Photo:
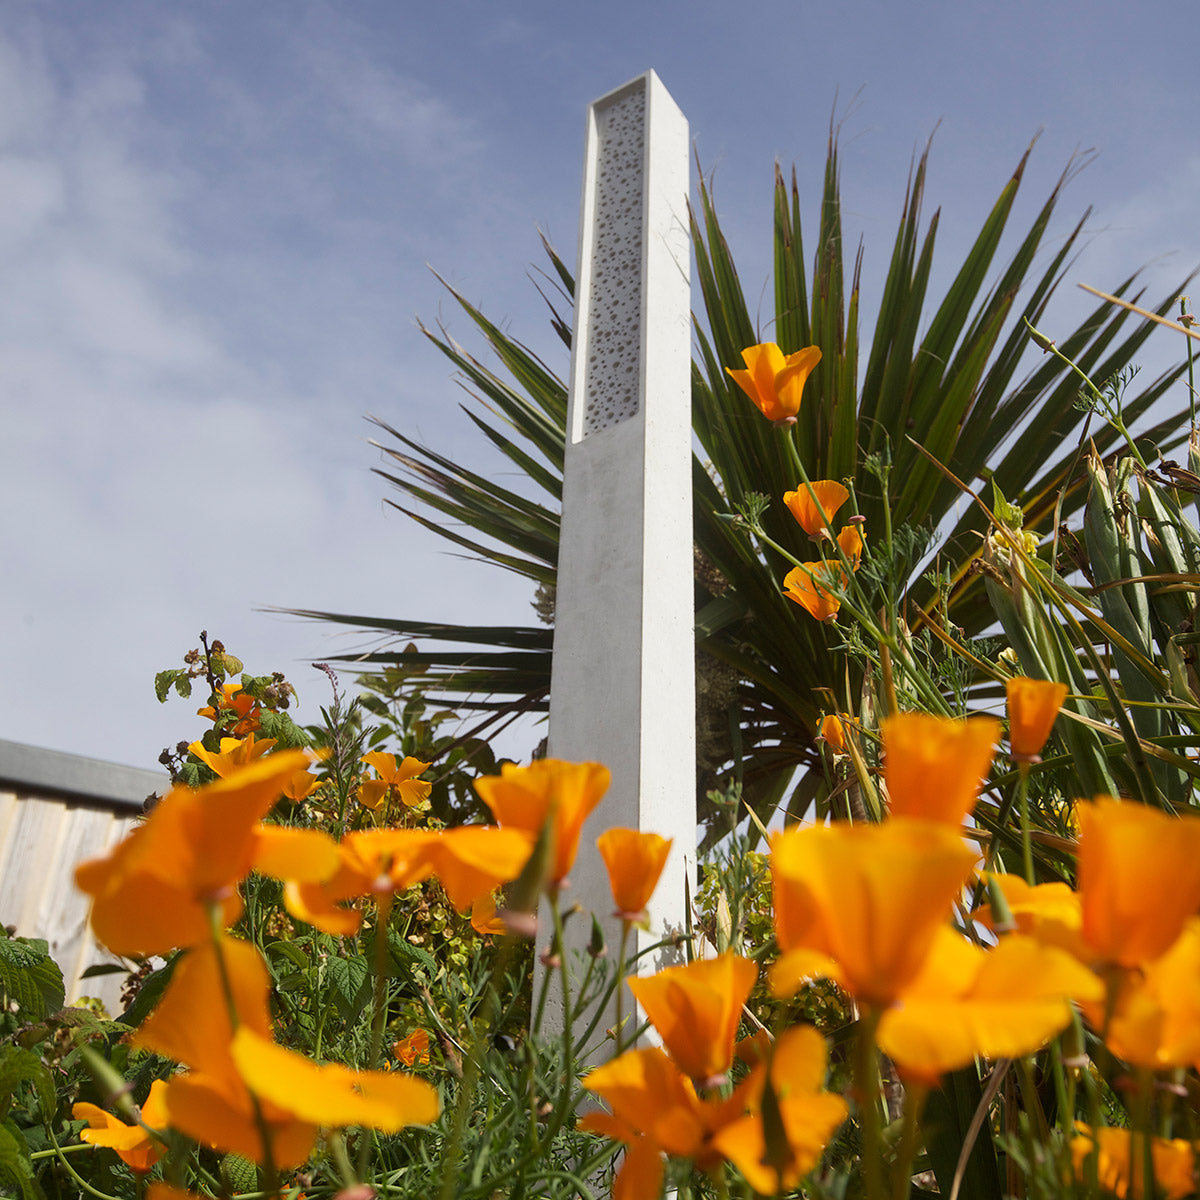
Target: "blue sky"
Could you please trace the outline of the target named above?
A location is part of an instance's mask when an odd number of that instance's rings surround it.
[[[465,397],[414,323],[443,321],[470,348],[480,348],[427,267],[432,267],[564,371],[566,364],[526,272],[540,261],[539,228],[573,262],[586,104],[652,66],[686,114],[749,294],[768,302],[772,165],[797,163],[803,197],[814,216],[831,113],[840,121],[847,235],[865,240],[864,305],[868,326],[913,156],[934,135],[926,214],[942,208],[938,264],[951,271],[1031,139],[1040,132],[1012,228],[1036,212],[1074,153],[1097,153],[1066,191],[1051,244],[1091,205],[1086,246],[1070,277],[1108,288],[1139,267],[1156,302],[1200,262],[1194,32],[1179,5],[1070,0],[1047,4],[792,2],[433,3],[192,0],[189,4],[4,0],[0,7],[0,390],[5,424],[0,446],[0,737],[150,767],[163,746],[200,731],[189,704],[155,704],[152,675],[179,660],[206,627],[257,671],[285,670],[301,689],[300,719],[315,720],[327,694],[307,662],[351,647],[330,629],[257,611],[275,605],[481,622],[531,622],[528,584],[448,555],[437,539],[386,507],[366,413],[479,466],[491,461],[458,406]],[[1084,302],[1065,293],[1055,314],[1064,328]],[[1166,360],[1180,351],[1159,333],[1151,343]]]

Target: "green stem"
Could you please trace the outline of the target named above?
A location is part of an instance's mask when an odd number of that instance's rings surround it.
[[[221,911],[219,904],[211,903],[207,905],[211,940],[223,995],[229,1016],[232,1036],[236,1034],[241,1024],[223,951]],[[246,1085],[263,1154],[260,1170],[260,1182],[269,1195],[277,1196],[279,1192],[279,1176],[274,1162],[272,1139],[260,1102],[254,1090]]]
[[[860,1016],[855,1040],[854,1059],[854,1080],[863,1142],[862,1159],[866,1200],[884,1200],[883,1163],[884,1152],[879,1104],[879,1081],[875,1036],[881,1013],[868,1008]]]
[[[1021,826],[1022,845],[1025,882],[1032,887],[1036,884],[1032,848],[1032,840],[1028,800],[1028,785],[1029,763],[1019,761],[1017,787]]]
[[[907,1200],[911,1187],[912,1166],[920,1139],[919,1119],[926,1099],[927,1089],[920,1085],[912,1085],[906,1089],[904,1100],[903,1123],[898,1155],[893,1176],[893,1200]]]
[[[630,930],[629,922],[623,920],[622,923],[616,971],[616,989],[615,1004],[616,1020],[614,1057],[620,1056],[624,1048],[624,1017],[623,1012],[624,991],[623,987],[628,939]]]

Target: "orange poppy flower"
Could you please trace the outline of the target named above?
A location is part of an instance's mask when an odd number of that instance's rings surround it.
[[[811,372],[823,356],[818,346],[810,346],[786,357],[775,343],[764,343],[741,351],[746,370],[726,368],[727,372],[767,418],[774,423],[794,418],[800,407],[804,386]]]
[[[884,776],[890,799],[889,811],[894,816],[921,817],[940,821],[958,827],[973,809],[992,760],[1000,723],[991,717],[973,717],[962,721],[920,712],[904,712],[883,719],[880,723],[884,749]]]
[[[1007,706],[1010,730],[1011,757],[1016,760],[1036,760],[1047,740],[1067,693],[1067,685],[1022,677],[1017,677],[1006,680]]]
[[[702,1169],[710,1171],[722,1166],[724,1155],[713,1143],[718,1131],[744,1114],[751,1081],[743,1081],[727,1099],[700,1099],[690,1078],[686,1077],[661,1047],[629,1051],[592,1071],[582,1080],[584,1087],[605,1099],[613,1113],[589,1113],[580,1120],[579,1128],[613,1137],[635,1147],[642,1145],[644,1154],[662,1152],[693,1160]],[[618,1184],[625,1185],[619,1175]]]
[[[791,600],[805,608],[814,619],[824,622],[835,618],[840,608],[840,599],[832,589],[843,590],[848,582],[848,576],[841,564],[819,561],[805,563],[793,568],[785,577],[783,584],[784,593]]]
[[[1181,935],[1164,954],[1138,970],[1123,971],[1113,985],[1113,994],[1107,1004],[1098,1002],[1083,1008],[1089,1023],[1103,1036],[1108,1049],[1127,1062],[1153,1070],[1184,1068],[1200,1063],[1200,918],[1189,919]]]
[[[848,1116],[848,1106],[842,1097],[824,1090],[827,1050],[824,1038],[811,1026],[793,1026],[778,1038],[765,1063],[755,1071],[747,1114],[716,1131],[712,1144],[740,1170],[757,1194],[774,1195],[792,1191],[815,1166],[834,1132]],[[762,1115],[762,1097],[767,1081],[768,1068],[781,1122],[782,1144],[768,1146]]]
[[[379,779],[362,781],[359,792],[359,800],[366,808],[376,810],[388,792],[392,791],[406,807],[415,807],[427,799],[432,789],[432,784],[415,778],[429,768],[431,764],[406,755],[398,766],[394,755],[381,752],[370,752],[360,759],[376,769]]]
[[[117,954],[139,956],[165,953],[174,947],[192,945],[209,935],[208,905],[218,904],[224,924],[232,923],[242,912],[236,885],[253,867],[257,826],[278,800],[285,782],[308,760],[302,751],[273,754],[195,791],[182,786],[174,788],[154,809],[148,819],[104,857],[83,862],[76,870],[76,885],[92,898],[91,922],[96,937]]]
[[[1017,1058],[1037,1051],[1072,1021],[1072,1000],[1097,1001],[1103,998],[1104,984],[1070,954],[1021,935],[1003,936],[995,947],[984,951],[947,925],[940,928],[922,969],[883,1015],[876,1034],[879,1047],[895,1061],[903,1073],[935,1087],[941,1075],[971,1063],[975,1057]]]
[[[831,750],[836,754],[845,754],[847,750],[844,723],[838,715],[830,714],[821,719],[818,729],[818,737],[824,740]]]
[[[901,817],[876,825],[793,828],[772,836],[771,849],[776,937],[782,954],[771,971],[771,987],[777,995],[792,994],[806,979],[823,976],[833,979],[859,1000],[878,1008],[888,1008],[921,971],[932,945],[976,863],[976,854],[947,826],[936,822]]]
[[[802,484],[797,490],[786,492],[783,497],[784,502],[796,520],[810,537],[818,537],[829,532],[833,516],[849,497],[849,490],[839,482],[831,480],[812,481],[808,486]]]
[[[1096,1177],[1101,1187],[1122,1200],[1129,1196],[1140,1199],[1144,1196],[1143,1169],[1145,1139],[1126,1128],[1103,1127],[1096,1131],[1082,1123],[1076,1123],[1077,1136],[1070,1143],[1075,1179],[1085,1183],[1089,1178],[1089,1159],[1096,1155]],[[1157,1195],[1163,1195],[1168,1200],[1180,1200],[1195,1193],[1195,1151],[1192,1143],[1181,1139],[1166,1139],[1154,1137],[1151,1143],[1151,1160]]]
[[[337,869],[322,881],[294,881],[286,884],[283,898],[291,915],[333,935],[349,936],[357,931],[362,916],[357,910],[341,907],[345,901],[363,896],[397,892],[436,875],[457,911],[463,912],[500,885],[518,877],[532,850],[532,837],[522,830],[480,826],[464,826],[445,830],[383,828],[349,833],[338,847],[340,859]]]
[[[610,783],[610,772],[606,767],[593,762],[576,763],[553,759],[539,759],[524,767],[506,763],[502,766],[500,775],[480,777],[475,783],[476,789],[502,828],[525,830],[536,838],[547,821],[552,822],[553,851],[549,885],[555,889],[563,885],[575,861],[583,823],[602,798]]]
[[[853,570],[857,571],[860,564],[865,543],[857,525],[848,524],[839,533],[836,540],[839,547],[850,563]]]
[[[406,1066],[427,1065],[430,1060],[430,1041],[428,1031],[418,1028],[396,1043],[393,1047],[393,1052],[398,1060]]]
[[[1081,933],[1097,961],[1131,967],[1151,961],[1166,951],[1180,935],[1186,922],[1200,907],[1200,820],[1172,816],[1140,804],[1102,797],[1076,806],[1080,827],[1077,882],[1083,913]]]
[[[713,959],[700,959],[686,965],[667,968],[652,976],[629,977],[628,985],[662,1039],[667,1052],[684,1073],[706,1085],[726,1075],[732,1063],[735,1039],[742,1009],[757,979],[757,966],[750,960],[728,953]]]
[[[597,846],[605,862],[618,917],[635,924],[646,921],[646,907],[667,861],[672,841],[656,834],[623,828],[611,828],[597,839]]]
[[[267,754],[276,744],[276,739],[257,739],[254,733],[250,732],[243,738],[221,737],[219,753],[206,750],[201,740],[189,744],[188,750],[203,762],[219,777],[228,777]]]
[[[230,731],[233,737],[240,737],[260,729],[259,709],[257,699],[242,691],[241,684],[225,683],[222,687],[222,693],[216,707],[209,705],[197,710],[197,714],[213,721],[231,719],[235,721]]]
[[[73,1105],[72,1117],[87,1120],[89,1127],[80,1132],[81,1140],[90,1144],[112,1148],[133,1171],[140,1173],[148,1172],[166,1151],[166,1146],[140,1125],[126,1123],[93,1104],[83,1102]],[[165,1130],[169,1122],[163,1096],[167,1084],[161,1079],[152,1083],[147,1099],[140,1112],[142,1122],[151,1129]]]

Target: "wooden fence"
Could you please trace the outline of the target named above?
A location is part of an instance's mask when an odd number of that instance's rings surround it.
[[[88,901],[74,886],[74,869],[79,862],[105,853],[133,827],[148,795],[165,790],[166,772],[153,772],[0,740],[0,921],[20,936],[46,939],[65,979],[68,1005],[82,996],[100,997],[111,1015],[119,1015],[122,973],[81,979],[89,965],[115,961],[96,944],[87,923]]]

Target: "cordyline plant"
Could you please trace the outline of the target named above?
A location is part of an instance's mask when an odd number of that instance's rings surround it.
[[[711,841],[724,830],[705,794],[731,765],[756,813],[765,818],[785,797],[798,768],[816,764],[820,713],[855,694],[862,681],[835,652],[840,638],[816,622],[798,628],[777,576],[783,559],[762,543],[749,543],[727,518],[758,492],[773,498],[758,520],[770,541],[808,560],[807,539],[780,499],[800,486],[797,458],[812,480],[833,480],[851,489],[868,538],[892,523],[895,560],[884,564],[902,598],[901,617],[916,626],[932,608],[970,639],[993,620],[984,589],[971,572],[984,519],[974,508],[955,517],[959,481],[990,479],[1021,509],[1026,527],[1039,531],[1081,509],[1086,489],[1071,469],[1083,415],[1075,405],[1079,380],[1058,357],[1031,357],[1025,322],[1038,322],[1071,262],[1087,213],[1036,270],[1070,166],[1006,261],[999,255],[1029,153],[1009,178],[943,297],[928,294],[939,215],[922,223],[928,150],[911,173],[883,290],[877,298],[860,295],[861,248],[851,266],[844,261],[837,140],[831,133],[815,241],[804,247],[797,181],[776,173],[774,198],[775,304],[766,328],[780,355],[810,354],[803,404],[784,433],[756,411],[729,372],[744,368],[743,350],[767,343],[768,334],[755,326],[708,187],[702,180],[692,230],[702,308],[696,315],[693,377],[696,598],[701,813]],[[567,396],[562,376],[454,293],[509,377],[497,373],[449,338],[425,331],[455,365],[482,409],[467,408],[468,419],[524,476],[525,486],[508,489],[380,421],[393,467],[378,471],[405,496],[396,506],[458,547],[534,581],[543,613],[553,609]],[[451,710],[500,714],[548,710],[552,630],[535,626],[452,625],[406,616],[366,616],[307,611],[305,615],[420,644],[353,657],[369,667],[404,665],[426,671],[428,701]],[[1126,328],[1127,312],[1100,304],[1058,344],[1079,368],[1104,381],[1125,368],[1144,343],[1148,326]],[[552,323],[566,347],[570,342],[571,273],[547,244],[558,287],[550,299]],[[1144,386],[1124,405],[1127,422],[1141,422],[1179,373],[1170,372]],[[787,803],[795,815],[807,810],[822,777],[809,770]],[[1179,426],[1170,418],[1144,429],[1146,439],[1169,445]],[[1101,459],[1113,452],[1118,436],[1105,426],[1092,434]],[[939,585],[926,580],[935,529]],[[869,337],[860,328],[860,311],[878,305]],[[1014,434],[1036,430],[1037,453]],[[1113,290],[1138,297],[1134,276]]]

